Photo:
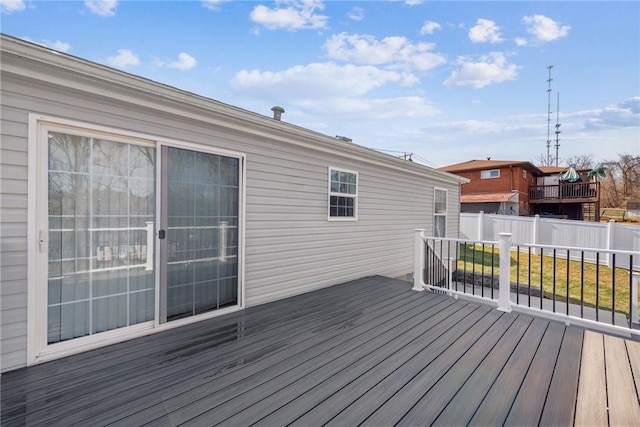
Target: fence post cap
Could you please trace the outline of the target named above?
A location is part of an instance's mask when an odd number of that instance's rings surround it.
[[[507,237],[511,237],[512,235],[512,233],[506,232],[501,232],[497,234],[500,236]]]

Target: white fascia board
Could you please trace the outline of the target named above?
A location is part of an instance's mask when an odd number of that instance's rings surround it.
[[[66,54],[61,53],[1,34],[2,73],[24,80],[34,80],[45,85],[61,87],[69,91],[86,93],[90,97],[100,97],[173,115],[262,138],[303,147],[310,150],[322,152],[431,179],[438,182],[462,184],[468,182],[466,178],[394,157],[371,149],[268,117],[185,91]]]

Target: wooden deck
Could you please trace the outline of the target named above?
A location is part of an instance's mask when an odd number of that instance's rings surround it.
[[[640,344],[517,313],[502,313],[488,306],[428,292],[414,292],[408,283],[381,277],[370,277],[257,307],[222,317],[1,375],[1,425],[101,425],[278,426],[291,425],[378,426],[401,425],[574,425],[640,425]]]

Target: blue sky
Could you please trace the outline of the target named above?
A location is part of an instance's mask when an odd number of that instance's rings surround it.
[[[551,69],[551,153],[554,157],[557,94],[560,93],[560,163],[573,156],[590,155],[597,162],[616,158],[623,153],[640,155],[640,2],[444,1],[273,1],[61,1],[1,0],[1,32],[271,117],[271,107],[278,104],[286,110],[282,120],[332,136],[347,136],[356,143],[393,154],[413,153],[416,159],[437,166],[483,158],[538,161],[547,154],[548,65]]]

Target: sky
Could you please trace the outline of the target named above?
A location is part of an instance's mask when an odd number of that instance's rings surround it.
[[[412,155],[412,160],[438,167],[474,159],[517,160],[555,164],[556,129],[560,129],[558,156],[560,166],[576,156],[590,156],[595,163],[617,159],[620,154],[640,155],[640,1],[604,1],[326,1],[318,0],[240,1],[218,0],[192,1],[97,0],[57,1],[0,0],[0,28],[3,33],[267,116],[275,104],[284,108],[283,121],[331,136],[346,136],[358,144],[397,156]]]

